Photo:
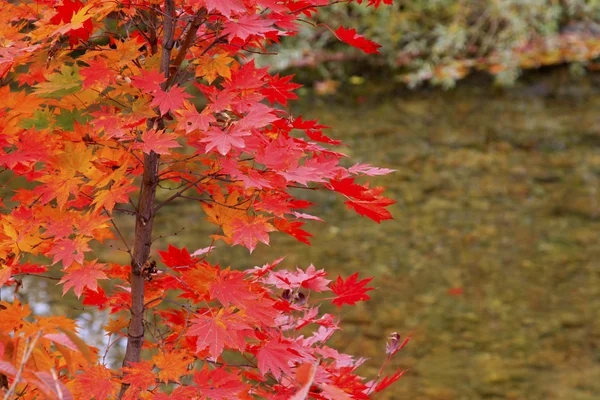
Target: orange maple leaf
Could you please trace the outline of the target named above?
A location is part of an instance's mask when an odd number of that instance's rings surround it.
[[[186,352],[178,351],[168,351],[166,352],[160,352],[152,358],[155,364],[160,370],[158,373],[158,378],[165,383],[172,381],[179,383],[181,378],[189,373],[188,366],[194,360],[190,360]]]

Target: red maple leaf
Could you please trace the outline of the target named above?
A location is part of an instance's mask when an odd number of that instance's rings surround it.
[[[311,244],[308,238],[314,236],[307,231],[300,229],[305,223],[301,221],[291,221],[284,219],[278,218],[274,220],[274,225],[277,230],[281,232],[284,232],[294,237],[299,241],[305,243],[309,245]]]
[[[56,14],[50,19],[50,23],[58,25],[62,22],[67,23],[71,22],[73,15],[79,11],[83,7],[83,3],[78,0],[63,0],[62,4],[56,7]],[[93,25],[91,18],[83,22],[83,27],[76,29],[72,29],[65,33],[69,36],[70,45],[72,46],[78,43],[79,39],[83,41],[87,41],[92,33]]]
[[[205,0],[206,9],[210,12],[215,9],[221,13],[224,17],[230,18],[233,13],[240,13],[245,11],[246,9],[242,1],[240,0]]]
[[[205,153],[209,153],[214,147],[221,155],[227,155],[232,147],[239,148],[245,148],[245,143],[243,137],[250,135],[250,132],[246,130],[238,130],[235,126],[226,131],[224,131],[217,127],[213,127],[206,133],[206,137],[201,140],[201,142],[207,143]]]
[[[187,267],[193,265],[196,261],[192,259],[188,251],[185,247],[181,249],[178,249],[170,244],[167,251],[158,251],[164,264],[171,268],[180,267]]]
[[[165,115],[167,113],[172,110],[178,109],[182,107],[185,99],[194,97],[184,92],[184,88],[173,86],[167,93],[161,89],[158,90],[153,93],[154,97],[150,105],[154,107],[159,107],[161,115]]]
[[[338,140],[334,140],[323,134],[321,130],[315,130],[309,129],[305,131],[305,132],[308,137],[313,140],[324,143],[334,145],[340,145],[342,142]]]
[[[154,363],[149,361],[143,361],[141,362],[129,362],[127,367],[122,368],[125,374],[121,381],[129,384],[135,388],[139,388],[144,390],[151,386],[155,385],[156,381],[156,375],[153,371]]]
[[[242,398],[238,394],[247,389],[248,385],[241,381],[239,375],[235,375],[228,373],[224,366],[213,370],[209,370],[206,364],[200,372],[195,372],[193,380],[198,387],[198,390],[205,398],[219,400],[226,399]]]
[[[352,208],[360,215],[365,216],[379,223],[383,220],[393,219],[391,213],[384,208],[395,203],[395,201],[380,195],[385,189],[381,187],[369,189],[369,194],[373,196],[373,198],[364,200],[358,199],[350,199],[344,203],[350,208]]]
[[[177,112],[182,116],[178,121],[178,129],[184,129],[188,133],[197,130],[205,131],[209,128],[209,124],[215,122],[216,120],[212,113],[206,112],[199,113],[196,109],[194,105],[186,101],[184,104],[184,109]]]
[[[99,285],[94,291],[88,287],[85,288],[83,292],[84,300],[83,298],[82,304],[87,305],[98,306],[99,309],[102,310],[107,306],[108,299],[104,290]]]
[[[233,313],[227,309],[221,308],[219,311],[210,315],[199,315],[191,321],[192,324],[186,336],[197,336],[196,348],[197,352],[201,352],[208,347],[210,356],[216,360],[221,354],[226,346],[229,348],[242,349],[245,345],[245,341],[239,332],[250,328],[238,314]]]
[[[370,299],[370,296],[366,292],[375,289],[371,287],[364,287],[374,278],[368,278],[358,281],[358,272],[350,276],[345,282],[339,275],[335,282],[330,285],[330,289],[338,296],[331,302],[340,308],[344,304],[353,305],[359,301],[365,301]]]
[[[354,178],[347,178],[340,180],[331,180],[330,183],[332,189],[346,196],[348,199],[345,203],[349,208],[353,208],[358,214],[370,218],[379,223],[383,220],[392,219],[392,215],[385,207],[395,203],[395,201],[381,195],[385,189],[380,187],[370,189],[366,186],[362,186],[354,183]]]
[[[277,380],[281,379],[282,374],[292,376],[292,370],[290,364],[291,361],[296,361],[299,357],[290,350],[290,345],[286,343],[276,340],[269,341],[257,352],[258,366],[260,372],[263,376],[270,371]]]
[[[233,305],[239,308],[247,308],[247,302],[257,297],[250,289],[249,282],[244,279],[245,274],[238,271],[231,271],[227,269],[221,271],[210,287],[210,296],[219,300],[223,306]]]
[[[368,2],[367,6],[374,6],[374,8],[378,8],[382,2],[387,5],[391,5],[393,4],[393,0],[368,0]],[[358,4],[362,4],[362,1],[364,0],[357,0]]]
[[[341,26],[334,32],[340,40],[351,45],[352,46],[360,49],[364,52],[368,54],[380,54],[378,50],[381,46],[374,42],[364,38],[364,36],[357,34],[355,29],[347,29]]]
[[[225,23],[223,33],[229,35],[229,39],[230,41],[237,37],[244,41],[250,36],[255,35],[263,37],[266,32],[273,30],[272,26],[273,22],[267,19],[261,18],[259,14],[242,15],[237,21],[230,21]]]
[[[100,84],[105,87],[112,82],[113,78],[113,73],[108,66],[106,60],[102,57],[98,57],[88,62],[89,66],[80,70],[80,75],[84,77],[83,83],[82,84],[83,88],[88,88],[95,84]]]
[[[165,80],[165,76],[156,69],[152,69],[150,70],[142,70],[141,76],[133,76],[130,78],[133,86],[147,93],[151,94],[162,89],[160,86]]]
[[[101,270],[105,264],[97,264],[95,260],[84,265],[74,264],[69,268],[66,271],[59,283],[60,284],[64,284],[63,289],[63,295],[72,287],[74,288],[74,292],[79,299],[85,287],[91,290],[97,290],[97,280],[102,279],[108,279],[105,273]]]
[[[276,229],[269,223],[268,223],[266,218],[262,216],[258,216],[247,220],[245,219],[237,219],[232,222],[233,230],[233,245],[241,244],[249,249],[251,254],[259,241],[269,246],[269,237],[268,232],[274,231]]]
[[[272,104],[277,102],[284,106],[287,106],[287,101],[296,99],[299,97],[291,91],[303,86],[295,83],[290,83],[290,81],[295,75],[280,77],[278,73],[270,78],[265,87],[260,90],[262,94],[266,96],[267,100]]]
[[[174,148],[181,147],[181,145],[177,143],[174,136],[163,131],[161,132],[151,129],[143,132],[141,137],[142,141],[141,143],[136,143],[135,148],[142,149],[143,152],[149,154],[153,151],[158,154],[169,154],[169,149]]]
[[[398,369],[394,374],[390,376],[386,376],[379,382],[375,388],[375,392],[379,392],[383,390],[395,382],[406,373],[406,370],[402,370]]]
[[[87,243],[92,239],[88,237],[78,236],[73,239],[61,239],[55,242],[54,247],[47,253],[54,256],[52,264],[54,265],[60,261],[62,261],[63,267],[68,267],[75,261],[81,264],[84,258],[84,252],[91,250]]]
[[[103,365],[99,364],[85,369],[85,373],[75,375],[75,385],[79,388],[81,393],[86,393],[90,398],[101,399],[106,399],[111,397],[118,386],[116,382],[112,380],[113,376],[112,371]]]

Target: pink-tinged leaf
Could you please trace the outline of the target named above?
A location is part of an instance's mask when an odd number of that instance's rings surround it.
[[[149,94],[153,94],[153,93],[161,90],[160,86],[166,79],[163,74],[156,69],[150,70],[142,70],[141,76],[134,76],[130,78],[133,86]]]
[[[291,376],[292,374],[290,363],[300,358],[290,351],[290,345],[276,340],[270,340],[257,352],[258,365],[259,371],[263,376],[270,371],[274,377],[278,380],[284,375]]]
[[[253,105],[247,115],[238,122],[238,128],[244,130],[249,130],[255,128],[262,128],[266,126],[270,123],[279,119],[280,118],[273,114],[274,109],[265,105],[261,103],[256,103],[258,104]]]
[[[206,254],[213,250],[216,247],[212,245],[204,248],[201,248],[195,251],[191,254],[191,257],[198,257],[202,255]]]
[[[186,93],[183,88],[177,86],[173,86],[167,93],[161,89],[153,93],[154,97],[150,105],[154,107],[159,107],[161,115],[164,115],[170,111],[179,109],[183,106],[185,99],[194,97]]]
[[[51,334],[47,334],[42,337],[60,345],[64,346],[73,351],[80,352],[79,348],[68,336],[63,333],[55,333]]]
[[[397,171],[395,170],[386,168],[382,168],[374,167],[368,164],[356,164],[351,167],[347,170],[352,174],[362,174],[370,176],[384,175]]]
[[[392,356],[398,352],[398,351],[406,346],[410,340],[411,336],[410,335],[405,338],[404,341],[400,342],[401,337],[397,332],[393,332],[388,338],[388,342],[386,344],[386,355]]]
[[[272,187],[268,180],[264,179],[259,171],[252,168],[244,168],[244,174],[238,167],[238,163],[233,159],[223,159],[221,162],[222,172],[228,175],[232,178],[243,182],[245,188],[250,188],[254,187],[259,189]]]
[[[222,308],[210,315],[199,315],[191,321],[191,326],[186,335],[189,336],[197,336],[197,352],[201,352],[208,347],[210,356],[216,360],[221,354],[226,346],[232,348],[240,350],[245,346],[245,341],[239,332],[250,328],[239,315],[233,313],[226,309]]]
[[[281,257],[270,263],[266,264],[261,267],[255,266],[254,268],[244,271],[248,274],[252,274],[256,277],[259,278],[264,276],[270,272],[280,263],[285,259],[285,257]]]
[[[357,34],[355,29],[347,29],[341,26],[335,32],[338,38],[342,41],[351,45],[352,46],[360,49],[364,52],[368,54],[379,54],[378,48],[382,47],[374,42],[364,38],[364,36]]]
[[[295,271],[283,270],[272,273],[269,276],[265,281],[265,283],[273,285],[280,289],[287,289],[294,290],[300,288],[309,289],[318,292],[326,291],[329,290],[328,286],[331,281],[325,278],[327,274],[323,269],[317,270],[312,264],[304,271],[297,267]]]
[[[216,10],[229,19],[233,13],[242,13],[246,11],[246,8],[241,0],[205,0],[206,8],[209,12],[216,9]]]
[[[227,155],[231,149],[233,147],[241,149],[245,147],[245,143],[243,137],[250,135],[250,131],[238,130],[234,126],[227,131],[224,131],[217,127],[213,127],[206,133],[206,137],[201,140],[201,142],[207,143],[205,151],[207,153],[216,148],[219,153],[223,155]]]
[[[265,217],[259,216],[252,218],[247,219],[249,220],[241,219],[237,219],[232,222],[233,230],[233,244],[236,245],[240,244],[248,248],[252,252],[259,241],[269,246],[269,237],[268,232],[274,231],[275,229],[268,221]]]
[[[0,360],[0,373],[4,375],[6,375],[10,377],[14,377],[17,373],[17,369],[10,363],[6,361]]]
[[[274,29],[272,27],[273,21],[263,18],[262,19],[260,14],[248,14],[242,16],[236,21],[230,21],[225,23],[223,33],[229,35],[229,41],[231,41],[237,37],[244,41],[250,36],[255,35],[263,38],[265,33]]]
[[[79,298],[86,287],[95,291],[97,288],[97,280],[102,279],[108,279],[105,273],[101,270],[104,266],[104,264],[97,264],[95,260],[85,265],[73,265],[67,269],[59,284],[64,284],[63,289],[63,296],[72,286],[77,297]]]
[[[344,304],[353,305],[360,301],[365,301],[370,299],[370,296],[365,293],[375,288],[369,287],[364,287],[374,278],[366,278],[362,280],[358,281],[358,272],[349,277],[344,281],[339,275],[335,282],[330,285],[330,289],[338,296],[331,302],[340,308]]]
[[[169,154],[171,148],[182,147],[175,139],[175,135],[167,133],[163,131],[158,131],[151,129],[143,132],[141,137],[142,141],[141,143],[136,143],[135,148],[139,148],[145,153],[149,154],[153,151],[158,154]]]
[[[323,222],[323,219],[320,218],[316,216],[309,214],[297,212],[292,212],[292,213],[295,217],[305,219],[318,221]]]
[[[28,379],[29,383],[33,385],[43,393],[46,398],[52,398],[64,400],[75,400],[72,394],[66,386],[62,382],[58,380],[56,376],[47,372],[32,372],[39,380],[37,381],[33,379]]]

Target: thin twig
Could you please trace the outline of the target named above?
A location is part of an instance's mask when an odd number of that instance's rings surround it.
[[[171,196],[163,202],[156,207],[155,206],[154,213],[155,213],[162,207],[178,197],[181,197],[184,192],[193,187],[199,184],[203,180],[207,177],[203,176],[202,177],[197,179],[197,180],[190,183],[176,193]]]
[[[11,386],[4,396],[4,400],[8,400],[14,395],[17,385],[20,383],[25,366],[33,351],[37,342],[43,334],[43,330],[40,330],[33,339],[34,340],[26,339],[25,353],[24,353],[18,369],[17,373]]]

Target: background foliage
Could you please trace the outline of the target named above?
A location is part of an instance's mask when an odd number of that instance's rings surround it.
[[[336,65],[335,61],[342,59],[358,59],[375,69],[373,75],[382,74],[378,67],[385,66],[392,70],[397,80],[413,86],[425,81],[449,87],[473,70],[482,70],[492,73],[500,83],[512,83],[520,74],[522,69],[573,62],[573,71],[580,72],[586,67],[596,69],[594,61],[600,54],[600,2],[593,0],[430,0],[398,0],[390,7],[376,13],[353,4],[328,10],[320,14],[318,22],[326,22],[333,26],[346,25],[351,21],[359,21],[361,32],[383,46],[382,57],[368,59],[347,49],[342,50],[326,33],[326,29],[303,29],[297,38],[286,42],[279,61],[279,67],[316,66],[323,77],[340,76],[360,72],[360,68]],[[323,49],[318,56],[308,55],[306,49],[315,47]]]

